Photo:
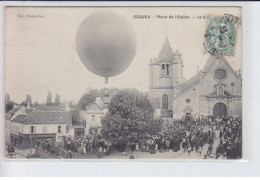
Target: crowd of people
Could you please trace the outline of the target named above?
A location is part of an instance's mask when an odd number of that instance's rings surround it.
[[[217,158],[221,158],[225,155],[227,159],[238,159],[242,158],[242,122],[240,118],[226,118],[224,119],[223,120],[223,128],[221,129],[219,134],[220,142],[217,148],[216,149],[216,154]]]
[[[201,116],[200,118],[195,118],[189,115],[180,120],[174,120],[171,122],[165,122],[162,130],[160,133],[148,136],[144,139],[139,139],[138,141],[130,142],[128,144],[114,144],[102,136],[98,130],[91,130],[87,135],[81,135],[74,139],[67,137],[64,141],[64,149],[68,151],[83,154],[88,154],[86,153],[94,154],[100,157],[116,152],[121,152],[124,154],[129,154],[135,151],[147,152],[152,154],[172,151],[175,152],[183,152],[190,156],[191,152],[196,152],[205,159],[207,158],[226,159],[240,159],[242,156],[242,122],[241,118],[225,117]],[[202,151],[205,147],[206,150]],[[203,154],[202,152],[207,152]]]
[[[103,138],[102,137],[100,133],[97,129],[93,129],[92,131],[91,129],[87,135],[82,134],[73,139],[69,136],[64,140],[64,149],[70,152],[74,152],[82,154],[97,154],[99,158],[100,157],[105,154],[108,156],[111,150],[111,143],[109,143],[109,141]]]
[[[174,152],[183,151],[184,153],[188,152],[188,156],[193,150],[201,155],[202,149],[206,143],[210,145],[210,147],[208,152],[208,156],[212,156],[212,151],[211,149],[213,144],[216,137],[215,130],[213,125],[211,121],[207,118],[202,118],[201,120],[195,119],[190,116],[186,116],[183,120],[175,120],[171,122],[166,122],[164,125],[163,131],[158,135],[151,136],[151,137],[138,143],[136,143],[136,147],[140,147],[140,151],[145,151],[149,152],[153,154],[157,152],[169,152],[170,150]],[[134,146],[131,146],[131,150],[136,149],[136,150],[139,148],[134,148]]]

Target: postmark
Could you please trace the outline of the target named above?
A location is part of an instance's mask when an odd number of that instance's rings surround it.
[[[205,40],[204,45],[206,52],[207,52],[213,55],[222,56],[234,56],[235,54],[235,47],[237,39],[237,29],[241,23],[240,19],[238,17],[228,14],[223,15],[225,16],[208,16],[207,18],[207,22],[206,31],[204,35]]]

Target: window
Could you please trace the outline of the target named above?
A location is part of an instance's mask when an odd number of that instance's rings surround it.
[[[165,70],[165,64],[162,64],[162,70]]]
[[[168,75],[169,75],[169,64],[163,64],[161,65],[162,69],[161,72],[163,76]]]
[[[168,109],[168,97],[165,93],[162,98],[162,109]]]
[[[216,80],[223,80],[227,77],[227,73],[225,69],[219,68],[221,69],[217,69],[214,74]]]
[[[192,101],[189,99],[190,98],[186,99],[186,103],[188,104]]]
[[[35,128],[36,127],[32,126],[30,128],[30,133],[35,133]]]
[[[61,126],[58,126],[58,133],[61,133]]]
[[[95,115],[92,115],[92,121],[95,121]]]
[[[166,67],[167,75],[169,75],[169,64],[166,64]]]

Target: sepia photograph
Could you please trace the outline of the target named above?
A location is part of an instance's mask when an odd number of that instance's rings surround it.
[[[139,160],[199,160],[204,161],[241,160],[244,156],[242,137],[243,118],[242,109],[242,8],[238,6],[215,7],[211,6],[197,7],[134,7],[130,6],[118,7],[8,7],[4,7],[4,93],[5,103],[3,152],[5,159],[38,160],[95,160],[99,161],[114,160],[132,161]]]

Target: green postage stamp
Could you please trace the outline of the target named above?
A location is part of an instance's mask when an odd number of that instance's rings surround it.
[[[241,23],[239,18],[229,14],[225,14],[224,16],[208,16],[207,19],[207,25],[205,35],[205,47],[208,52],[213,55],[234,56],[235,52],[235,48],[237,37],[237,29],[238,27]]]

